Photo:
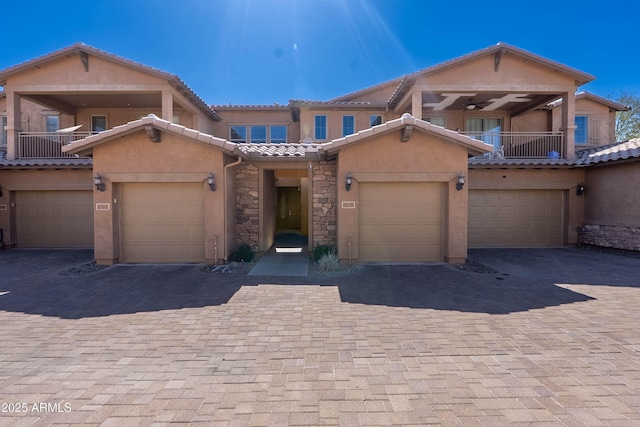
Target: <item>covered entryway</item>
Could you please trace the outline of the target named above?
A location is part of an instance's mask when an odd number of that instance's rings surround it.
[[[403,182],[370,183],[364,182],[359,184],[358,217],[358,260],[363,262],[443,262],[443,183]]]
[[[468,246],[472,248],[491,247],[550,247],[562,245],[563,201],[563,190],[470,190],[469,196]]]
[[[203,187],[203,183],[122,183],[121,188],[121,261],[132,263],[159,262],[203,262],[205,258],[205,245]]]
[[[23,248],[93,248],[94,237],[93,222],[93,191],[17,191],[16,198],[17,246]]]

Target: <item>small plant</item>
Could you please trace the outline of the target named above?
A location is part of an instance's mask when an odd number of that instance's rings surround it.
[[[314,248],[313,253],[313,259],[316,263],[317,262],[325,255],[330,254],[328,253],[333,252],[335,255],[335,251],[331,246],[327,245],[318,245]]]
[[[228,261],[235,262],[249,262],[253,259],[255,255],[251,246],[245,243],[239,245],[238,249],[228,256]]]
[[[339,267],[339,260],[336,254],[332,249],[329,252],[321,256],[317,262],[318,268],[320,271],[325,272],[336,271]]]

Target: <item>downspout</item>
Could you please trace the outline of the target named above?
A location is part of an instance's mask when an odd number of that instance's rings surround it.
[[[224,228],[224,238],[225,246],[224,250],[226,255],[227,246],[226,248],[227,240],[227,234],[226,236],[227,228],[227,217],[228,213],[227,208],[227,193],[226,180],[227,168],[234,167],[238,165],[242,162],[242,159],[239,155],[235,162],[228,164],[223,167],[223,185],[224,191],[223,204],[224,222],[223,220]],[[217,240],[216,245],[217,247]]]

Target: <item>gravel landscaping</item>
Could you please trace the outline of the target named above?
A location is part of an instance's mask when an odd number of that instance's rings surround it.
[[[488,274],[495,274],[499,273],[498,271],[485,265],[475,261],[468,259],[464,263],[454,264],[452,266],[457,269],[469,272]]]
[[[109,266],[102,265],[98,265],[95,261],[86,263],[73,266],[63,270],[58,273],[60,275],[74,275],[89,274],[101,270]]]
[[[218,274],[233,275],[244,275],[248,274],[250,270],[254,267],[258,260],[255,260],[251,262],[230,262],[226,264],[213,265],[213,264],[206,265],[200,269],[202,272]]]

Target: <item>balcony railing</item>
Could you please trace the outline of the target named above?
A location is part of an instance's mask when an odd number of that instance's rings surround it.
[[[90,136],[92,132],[79,132],[59,133],[55,132],[51,133],[45,132],[23,132],[18,134],[18,141],[16,153],[16,157],[20,159],[41,158],[51,158],[55,159],[66,158],[77,158],[77,155],[62,152],[62,147],[76,141]]]
[[[496,158],[540,158],[561,159],[565,158],[564,142],[563,133],[551,132],[461,132],[461,133],[494,146],[494,152],[489,154],[487,157]]]

